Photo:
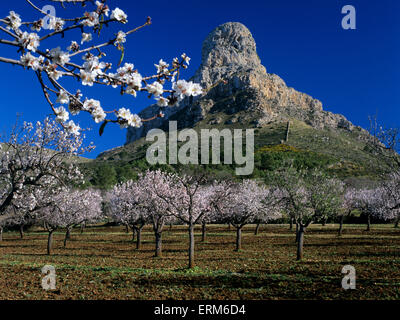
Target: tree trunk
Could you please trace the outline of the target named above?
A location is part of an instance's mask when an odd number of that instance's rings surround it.
[[[157,231],[155,233],[156,248],[155,246],[155,257],[161,257],[162,255],[162,233]]]
[[[296,232],[295,243],[298,243],[299,235],[299,225],[300,224],[296,223]]]
[[[241,243],[242,233],[242,227],[237,227],[236,234],[236,247],[235,251],[240,251],[242,247]]]
[[[290,225],[289,230],[293,230],[293,218],[291,218],[290,221]]]
[[[136,230],[137,237],[136,248],[138,250],[142,249],[141,248],[141,236],[142,228],[144,227],[138,227]]]
[[[67,240],[71,239],[70,238],[70,228],[67,228],[64,240],[64,247],[68,246],[67,245]]]
[[[258,235],[260,226],[260,223],[257,223],[255,230],[255,235]]]
[[[125,227],[126,229],[126,233],[127,233],[131,232],[129,231],[129,227],[126,223]]]
[[[344,215],[341,215],[340,218],[340,224],[338,232],[338,236],[341,236],[342,234],[343,229]]]
[[[136,230],[135,227],[132,227],[132,242],[136,242],[135,241]]]
[[[67,228],[66,233],[66,239],[69,240],[70,240],[71,236],[71,228]]]
[[[82,223],[81,226],[81,234],[84,232],[85,228],[85,223]]]
[[[194,251],[195,247],[194,232],[194,225],[189,225],[189,248],[188,252],[189,258],[189,263],[188,267],[191,268],[195,267],[194,266]]]
[[[171,222],[169,230],[171,231],[172,229],[172,224]]]
[[[302,259],[303,258],[303,254],[304,236],[304,232],[305,230],[303,226],[301,224],[298,231],[298,235],[297,258],[298,261]]]
[[[326,219],[323,219],[322,224],[322,226],[326,226]]]
[[[20,234],[20,238],[23,239],[24,237],[24,225],[20,225],[20,229],[19,230]]]
[[[228,227],[228,231],[231,231],[231,224],[229,222]]]
[[[400,216],[398,217],[397,218],[395,222],[394,228],[399,228]]]
[[[202,237],[201,241],[204,242],[205,242],[206,238],[206,223],[202,223]]]
[[[53,235],[53,231],[49,231],[48,237],[47,250],[47,255],[51,255],[52,245]]]
[[[3,241],[3,227],[0,227],[0,242]]]
[[[371,225],[371,218],[369,213],[367,216],[367,227],[366,231],[370,231]]]

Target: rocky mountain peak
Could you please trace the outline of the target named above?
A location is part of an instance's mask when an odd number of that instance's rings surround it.
[[[191,80],[200,84],[205,88],[211,88],[204,96],[193,99],[185,99],[178,106],[165,109],[165,118],[160,118],[145,123],[142,128],[128,128],[127,143],[137,140],[146,135],[148,131],[154,128],[167,128],[167,120],[177,120],[179,129],[193,126],[200,121],[205,120],[209,125],[219,124],[223,121],[225,125],[236,123],[261,127],[273,122],[283,122],[293,119],[300,120],[313,127],[319,129],[327,128],[351,131],[355,129],[364,132],[360,127],[356,127],[342,115],[324,111],[321,102],[306,94],[289,87],[278,75],[267,73],[257,53],[255,40],[247,27],[238,22],[228,22],[217,27],[206,37],[202,49],[202,63]],[[142,110],[140,117],[149,118],[158,113],[159,108],[156,104]],[[216,116],[223,113],[224,117]],[[221,83],[222,78],[226,83]]]
[[[262,65],[256,49],[256,43],[249,29],[239,22],[229,22],[221,25],[216,28],[208,35],[203,44],[202,51],[202,62],[193,79],[193,80],[202,84],[203,86],[208,87],[222,78],[220,77],[226,77],[240,70],[248,70],[252,69],[262,73],[266,73],[265,69]]]

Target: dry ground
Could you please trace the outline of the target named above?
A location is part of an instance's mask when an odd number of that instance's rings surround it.
[[[24,239],[19,239],[18,233],[4,233],[4,241],[0,243],[0,299],[400,299],[400,231],[389,225],[374,226],[370,232],[364,232],[365,226],[346,226],[342,237],[336,237],[336,226],[312,226],[307,232],[305,238],[305,259],[299,263],[295,261],[296,248],[293,234],[286,225],[263,225],[258,236],[254,235],[254,226],[247,226],[243,233],[243,251],[234,253],[235,232],[222,225],[209,226],[206,242],[200,243],[200,227],[196,231],[196,268],[187,271],[187,233],[184,226],[174,226],[171,232],[167,226],[163,234],[163,258],[153,258],[154,237],[149,226],[143,232],[143,247],[138,252],[131,240],[131,235],[126,233],[122,227],[99,227],[87,228],[83,234],[77,230],[72,233],[72,238],[67,247],[63,247],[63,232],[55,234],[54,252],[52,256],[46,256],[46,233],[39,231],[27,232]],[[55,266],[57,274],[57,290],[47,293],[41,287],[41,268],[48,264]],[[346,290],[341,289],[342,267],[347,264],[355,266],[357,274],[357,290]]]

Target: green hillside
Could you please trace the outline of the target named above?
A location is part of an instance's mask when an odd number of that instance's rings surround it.
[[[286,159],[293,159],[295,166],[309,169],[317,167],[321,168],[330,174],[353,184],[369,184],[374,183],[378,176],[385,168],[367,145],[365,132],[356,130],[352,132],[343,130],[323,129],[316,129],[296,119],[291,120],[288,140],[286,141],[287,122],[273,122],[258,129],[250,120],[227,124],[232,116],[224,113],[208,114],[205,119],[197,123],[193,129],[199,132],[201,128],[218,129],[254,128],[255,132],[255,168],[251,178],[262,178],[281,165]],[[213,177],[218,178],[235,177],[235,171],[236,165],[193,165],[185,166],[180,164],[172,166],[168,165],[150,166],[146,160],[146,150],[151,143],[142,138],[132,143],[103,153],[95,160],[82,165],[88,178],[88,184],[107,189],[117,182],[135,179],[139,173],[149,169],[161,168],[169,171],[180,170],[198,172],[204,172]],[[236,119],[241,114],[235,114]],[[218,124],[212,121],[218,119]]]

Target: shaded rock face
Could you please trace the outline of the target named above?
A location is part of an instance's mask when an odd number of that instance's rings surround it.
[[[216,28],[208,35],[203,44],[201,65],[191,80],[200,84],[205,88],[210,88],[223,79],[227,82],[216,85],[204,95],[195,99],[185,99],[176,107],[165,109],[165,118],[145,123],[143,127],[139,129],[129,128],[127,136],[127,144],[144,136],[153,128],[165,128],[167,120],[178,120],[178,128],[190,127],[202,120],[210,113],[221,112],[231,115],[242,111],[246,111],[246,117],[233,117],[227,124],[250,120],[256,126],[260,127],[272,121],[286,121],[290,118],[297,118],[318,129],[328,128],[352,131],[356,127],[343,116],[324,111],[320,101],[287,86],[285,82],[277,75],[268,73],[262,64],[257,53],[255,41],[250,32],[243,24],[236,22],[228,22]],[[150,118],[159,111],[159,107],[153,105],[143,110],[139,115],[144,118]],[[208,124],[218,124],[219,120],[215,118]]]

